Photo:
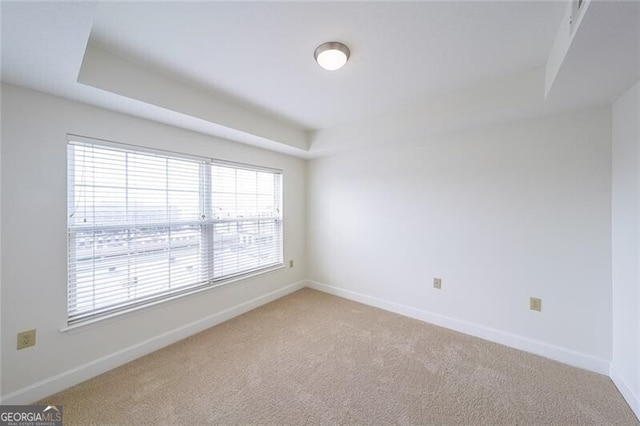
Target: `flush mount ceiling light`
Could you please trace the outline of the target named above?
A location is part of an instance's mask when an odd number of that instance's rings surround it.
[[[323,68],[330,71],[338,69],[345,65],[350,55],[349,47],[339,42],[327,42],[317,47],[314,53],[314,56],[318,64]]]

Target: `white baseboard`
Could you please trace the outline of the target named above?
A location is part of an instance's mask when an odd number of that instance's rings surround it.
[[[609,375],[612,380],[639,420],[640,420],[640,395],[635,394],[631,388],[627,384],[618,371],[614,364],[612,362]]]
[[[610,365],[608,361],[575,351],[472,323],[422,310],[405,305],[308,280],[298,282],[261,296],[192,323],[188,324],[64,372],[3,396],[0,399],[0,403],[7,405],[28,404],[70,387],[211,327],[289,294],[306,286],[310,288],[396,313],[531,353],[581,368],[610,376],[637,415],[639,410],[638,396],[633,393]]]
[[[4,405],[12,405],[29,404],[44,398],[143,356],[244,313],[305,287],[305,281],[300,281],[227,309],[202,319],[162,334],[64,372],[3,396],[0,399],[0,403]]]
[[[307,281],[307,287],[382,309],[473,336],[555,360],[570,365],[609,376],[610,365],[609,361],[569,349],[505,332],[473,323],[419,309],[398,303],[312,281]]]

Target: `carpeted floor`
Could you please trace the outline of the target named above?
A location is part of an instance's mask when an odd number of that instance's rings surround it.
[[[585,371],[529,354],[309,289],[303,289],[293,294],[104,374],[44,400],[41,404],[63,404],[65,425],[116,424],[139,424],[191,425],[252,423],[267,424],[560,424],[602,424],[635,425],[640,424],[608,377]]]

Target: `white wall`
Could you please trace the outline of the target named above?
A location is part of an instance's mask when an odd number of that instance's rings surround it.
[[[2,138],[0,133],[0,333],[2,333],[2,260],[2,216],[2,170]],[[2,372],[2,363],[3,359],[2,352],[1,347],[2,349],[1,337],[0,340],[0,400],[1,402],[2,388],[1,384],[3,375]],[[2,129],[2,116],[1,112],[2,108],[0,101],[0,129]],[[2,88],[0,85],[0,100],[2,97]]]
[[[390,140],[384,145],[318,159],[309,162],[307,203],[309,278],[318,283],[317,287],[527,350],[601,372],[608,372],[611,349],[611,128],[609,107],[544,118],[531,119],[446,136],[426,136],[417,142],[405,143],[402,139]],[[528,310],[529,296],[542,297],[542,313]],[[442,277],[443,290],[432,289],[432,277]]]
[[[640,81],[615,102],[612,109],[612,158],[613,162],[612,193],[613,316],[613,343],[611,375],[616,384],[640,418]]]
[[[306,275],[305,242],[305,161],[236,143],[221,140],[9,85],[2,85],[2,242],[1,393],[4,403],[27,403],[68,386],[221,320],[301,286]],[[283,269],[222,287],[206,291],[74,331],[60,332],[66,321],[66,133],[74,134],[284,169],[285,259],[295,259],[295,267]],[[37,328],[37,346],[16,351],[16,332]]]
[[[407,139],[376,141],[374,146],[311,161],[306,168],[305,161],[3,84],[1,165],[2,203],[1,321],[1,393],[4,402],[26,403],[84,379],[240,311],[296,288],[308,276],[325,290],[333,288],[408,314],[425,313],[424,319],[600,372],[612,357],[612,314],[615,332],[613,362],[637,397],[640,367],[627,361],[639,358],[620,344],[633,336],[633,323],[623,330],[615,327],[632,308],[632,287],[618,299],[629,305],[612,313],[611,276],[611,116],[608,108],[530,119],[438,136],[406,131]],[[65,323],[66,257],[66,133],[76,134],[280,168],[285,170],[285,259],[295,259],[297,267],[246,280],[72,332],[59,331]],[[634,131],[628,125],[634,109],[631,91],[614,106],[614,210],[620,176],[638,175],[638,163],[629,162],[619,145]],[[14,349],[17,331],[38,328],[38,346],[20,351]],[[543,298],[542,313],[527,310],[529,295]],[[443,279],[443,290],[434,290],[430,282],[435,275]],[[614,219],[614,235],[627,235]],[[621,199],[638,206],[637,180],[635,197]],[[635,287],[635,299],[640,305],[640,291]]]

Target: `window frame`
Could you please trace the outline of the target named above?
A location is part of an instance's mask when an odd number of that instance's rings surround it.
[[[285,239],[284,190],[284,171],[279,169],[177,152],[161,149],[122,143],[72,134],[67,134],[67,253],[66,320],[67,328],[72,328],[118,316],[206,290],[212,289],[284,268]],[[201,221],[186,220],[166,223],[150,222],[135,223],[131,222],[115,225],[102,225],[106,229],[117,229],[128,230],[147,227],[170,228],[177,226],[199,225],[201,238],[198,244],[206,249],[200,262],[206,262],[206,266],[199,263],[200,270],[209,273],[204,280],[176,289],[158,292],[145,297],[102,308],[96,308],[83,312],[72,310],[72,295],[76,290],[77,281],[72,270],[72,260],[77,265],[74,239],[81,228],[72,226],[70,213],[75,211],[75,178],[70,168],[70,157],[71,145],[79,145],[103,147],[130,153],[153,155],[168,159],[198,161],[200,173],[206,170],[209,176],[201,179],[198,195],[203,201],[203,210],[213,214],[212,204],[214,196],[211,174],[215,166],[261,173],[270,173],[277,177],[278,193],[274,188],[274,200],[277,200],[277,211],[279,215],[274,216],[239,218],[217,219],[212,215]],[[237,272],[215,276],[214,262],[215,228],[218,223],[256,223],[269,221],[277,228],[276,235],[279,240],[276,244],[277,261],[267,265],[244,269]],[[94,229],[101,226],[94,224],[88,227]]]

